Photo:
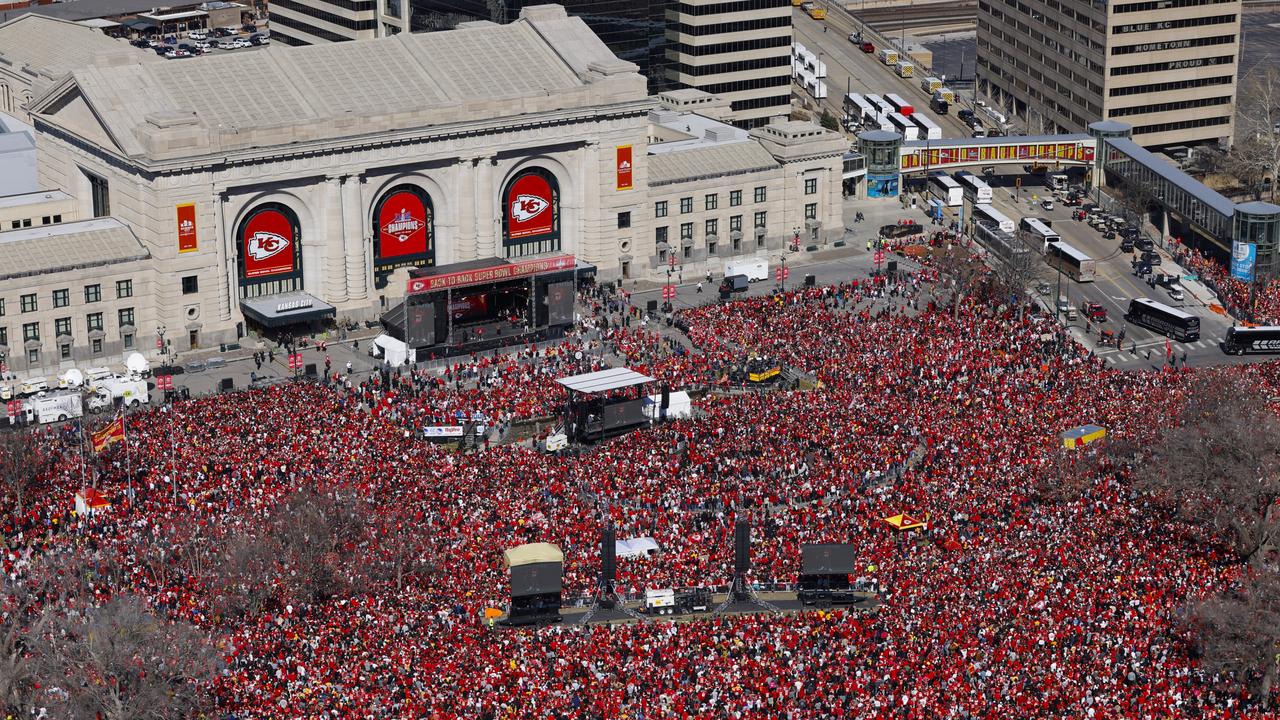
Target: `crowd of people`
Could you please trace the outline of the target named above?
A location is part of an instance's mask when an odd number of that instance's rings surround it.
[[[1070,342],[1049,316],[998,310],[980,297],[955,306],[936,274],[928,272],[795,290],[681,312],[682,340],[603,291],[582,298],[583,315],[570,337],[428,371],[398,373],[330,387],[305,382],[176,403],[127,417],[127,440],[95,458],[52,430],[31,438],[54,456],[52,466],[28,490],[22,511],[6,498],[4,571],[17,584],[37,556],[76,554],[119,569],[96,592],[141,594],[164,616],[201,627],[227,664],[208,689],[224,718],[997,718],[1278,718],[1237,685],[1199,669],[1179,616],[1187,603],[1236,582],[1240,569],[1154,512],[1128,487],[1123,469],[1105,466],[1076,494],[1052,493],[1063,431],[1089,422],[1114,437],[1148,442],[1182,401],[1192,372],[1243,372],[1280,387],[1276,366],[1129,373],[1113,370]],[[655,556],[620,561],[618,587],[628,597],[656,587],[722,586],[731,578],[733,523],[742,516],[752,523],[752,583],[795,582],[802,543],[842,542],[854,545],[860,577],[882,589],[877,608],[702,617],[692,622],[493,629],[483,611],[509,603],[502,551],[525,542],[552,542],[564,550],[564,596],[589,596],[596,586],[601,528],[612,522],[619,538],[652,536],[662,549]],[[223,614],[215,569],[234,536],[252,533],[300,487],[368,502],[380,539],[353,546],[343,562],[354,569],[412,557],[405,580],[367,576],[320,602],[272,600],[251,613]],[[555,415],[564,396],[554,378],[624,362],[699,395],[697,413],[563,457],[538,452],[510,429],[517,421]],[[801,388],[739,388],[725,382],[726,369],[753,354],[768,355],[811,380]],[[421,428],[475,415],[497,430],[491,447],[464,454],[420,440]],[[89,481],[105,491],[114,506],[89,518],[72,513],[71,496]],[[927,522],[923,530],[896,531],[884,519],[903,512]]]
[[[1215,292],[1225,310],[1234,316],[1261,325],[1280,325],[1280,280],[1273,278],[1253,283],[1235,277],[1227,266],[1196,249],[1178,243],[1174,240],[1174,258],[1177,263],[1197,276],[1208,287]]]

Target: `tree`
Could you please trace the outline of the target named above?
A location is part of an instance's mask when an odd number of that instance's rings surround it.
[[[8,494],[12,499],[14,507],[19,515],[25,512],[25,503],[27,492],[33,485],[47,470],[51,462],[47,447],[35,442],[29,432],[12,432],[0,435],[0,477]]]
[[[1271,692],[1276,683],[1280,653],[1280,576],[1270,570],[1255,574],[1237,589],[1200,603],[1192,612],[1191,627],[1196,646],[1201,654],[1204,667],[1211,672],[1231,674],[1259,698],[1264,705],[1269,705]]]
[[[1280,421],[1266,403],[1266,392],[1246,378],[1223,373],[1202,376],[1192,385],[1186,406],[1160,435],[1145,462],[1136,463],[1134,474],[1135,484],[1195,526],[1226,540],[1239,559],[1261,567],[1280,548]]]
[[[953,314],[957,313],[961,302],[967,296],[976,292],[982,285],[989,271],[986,265],[963,249],[958,247],[938,251],[936,257],[939,272],[950,279],[955,289],[955,295],[953,307]]]
[[[1236,176],[1259,196],[1264,178],[1271,178],[1270,201],[1276,201],[1275,181],[1280,174],[1280,132],[1276,131],[1280,123],[1280,70],[1269,64],[1266,70],[1251,74],[1241,85],[1238,93],[1235,144],[1230,154],[1233,158],[1232,168],[1248,175],[1248,179]]]
[[[7,575],[0,574],[0,606],[5,609],[0,615],[0,712],[6,717],[22,718],[35,716],[40,704],[37,671],[31,655],[31,640],[41,636],[46,619],[39,611],[39,600],[43,594],[43,583],[38,580],[21,579],[16,582],[9,580]]]
[[[826,129],[839,132],[840,128],[839,121],[833,113],[831,113],[829,109],[823,108],[820,118],[820,125]]]
[[[195,717],[211,708],[212,699],[203,686],[219,672],[221,659],[203,635],[193,626],[180,622],[170,622],[154,615],[138,597],[118,594],[102,606],[60,607],[48,607],[43,614],[48,627],[34,646],[37,668],[46,691],[44,697],[57,716],[109,720],[166,720]]]

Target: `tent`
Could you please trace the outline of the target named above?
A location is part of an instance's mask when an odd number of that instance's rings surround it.
[[[555,545],[548,543],[527,543],[504,551],[504,557],[505,563],[508,568],[539,563],[563,563],[563,552]]]
[[[885,522],[899,531],[905,531],[923,528],[927,529],[928,523],[928,516],[922,521],[904,513],[885,518]]]
[[[652,537],[643,536],[634,538],[615,541],[616,557],[620,559],[635,559],[649,557],[659,552],[661,548]]]
[[[1063,447],[1067,449],[1076,449],[1105,438],[1106,430],[1099,425],[1087,424],[1063,432],[1061,436]]]
[[[88,516],[93,514],[94,512],[107,509],[111,507],[111,502],[95,488],[84,488],[77,492],[75,496],[75,509],[76,513],[82,516]]]
[[[668,394],[669,402],[665,417],[670,420],[679,419],[687,419],[692,417],[692,401],[687,392],[681,391],[673,391]],[[661,418],[661,394],[648,395],[645,405],[645,415],[655,422]]]

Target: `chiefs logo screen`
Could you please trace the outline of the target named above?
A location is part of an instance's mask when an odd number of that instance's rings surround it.
[[[508,239],[514,239],[532,237],[550,233],[554,230],[558,208],[554,206],[554,198],[550,184],[545,177],[534,173],[525,173],[509,186],[507,197]]]
[[[243,238],[244,277],[255,278],[291,273],[295,270],[296,244],[293,220],[278,210],[264,210],[256,212],[244,225]]]

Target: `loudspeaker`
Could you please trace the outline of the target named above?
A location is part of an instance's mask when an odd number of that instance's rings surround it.
[[[305,375],[313,377],[318,374],[317,369],[317,365],[314,363],[308,363],[305,367]]]
[[[670,390],[667,384],[662,384],[661,403],[661,409],[667,409],[670,407]]]
[[[816,287],[816,278],[814,274],[806,274],[804,283],[806,287]]]
[[[224,378],[220,381],[219,388],[220,392],[231,392],[234,388],[234,380],[231,378]]]
[[[646,311],[649,313],[656,313],[658,306],[658,300],[648,300],[646,304]]]
[[[744,519],[740,519],[735,522],[734,537],[734,574],[744,574],[750,570],[750,523]]]
[[[611,523],[603,528],[601,534],[601,584],[609,588],[616,579],[616,531]]]
[[[887,262],[886,269],[887,273],[891,274],[895,274],[897,270],[897,260],[892,260]]]

